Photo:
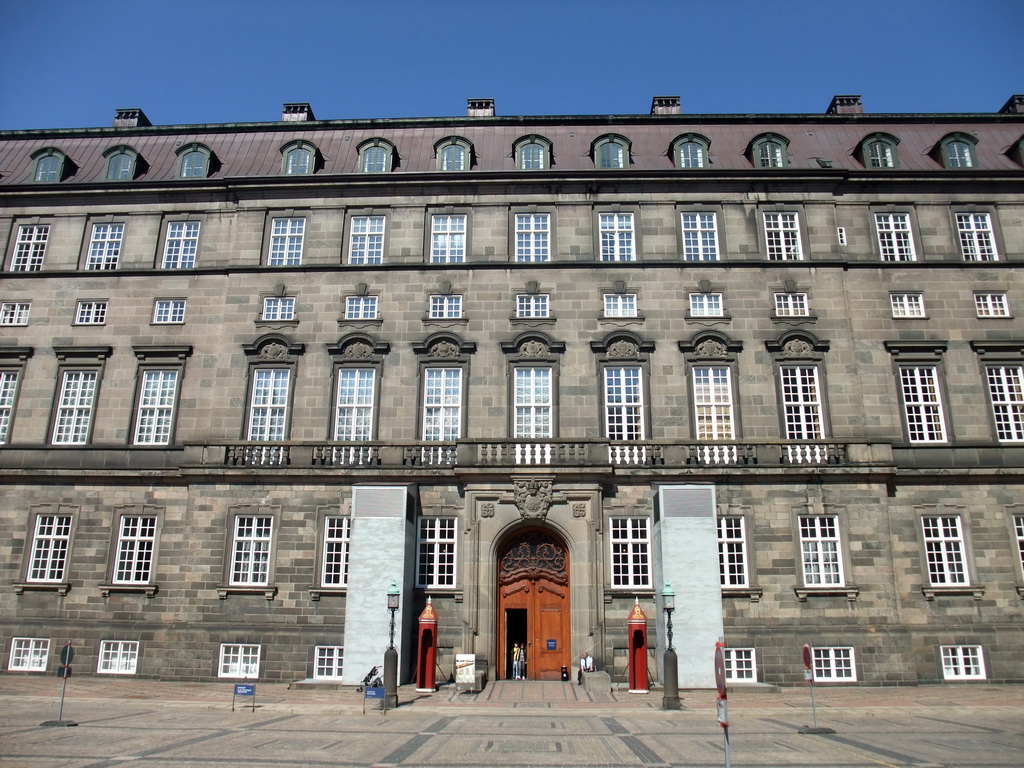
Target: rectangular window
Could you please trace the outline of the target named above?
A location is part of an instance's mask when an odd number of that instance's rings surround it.
[[[378,296],[346,296],[345,317],[346,320],[372,320],[377,318],[378,314]]]
[[[11,265],[11,271],[40,271],[42,267],[49,233],[49,225],[24,225],[19,227],[19,231],[14,254]]]
[[[779,317],[802,317],[809,316],[809,311],[808,294],[801,292],[780,292],[774,294],[775,315]]]
[[[780,371],[785,420],[786,438],[792,440],[821,440],[823,436],[821,413],[821,402],[818,369],[814,366],[783,366]]]
[[[1024,574],[1024,515],[1016,515],[1014,518],[1014,527],[1017,545],[1018,561]]]
[[[982,650],[982,646],[940,646],[943,670],[943,678],[949,680],[986,679]]]
[[[429,318],[434,319],[456,319],[462,317],[462,295],[430,295]]]
[[[145,584],[151,582],[156,540],[157,517],[153,515],[126,515],[121,518],[121,523],[117,543],[116,561],[113,582],[121,584]]]
[[[854,650],[850,647],[836,647],[832,648],[812,648],[814,680],[820,682],[841,681],[856,682],[856,672],[854,662]]]
[[[609,318],[616,317],[638,317],[637,300],[636,294],[625,294],[615,293],[613,294],[604,294],[604,316]]]
[[[135,428],[134,445],[165,445],[170,443],[179,374],[177,369],[161,370],[147,369],[142,372],[140,385],[139,402]]]
[[[550,317],[549,303],[549,294],[518,294],[516,298],[516,317],[521,318],[546,318]]]
[[[118,267],[121,246],[124,230],[124,224],[94,224],[90,241],[86,270],[112,270]]]
[[[451,587],[455,586],[456,518],[446,517],[421,518],[418,533],[417,586],[428,588]]]
[[[837,241],[840,246],[847,246],[848,243],[846,231],[845,227],[837,227]]]
[[[641,367],[613,367],[609,366],[604,369],[605,414],[607,439],[612,440],[644,440],[643,410],[644,405]]]
[[[0,325],[27,325],[29,316],[30,306],[30,302],[2,302],[0,305]]]
[[[349,553],[351,522],[350,517],[334,516],[326,516],[325,523],[321,585],[341,587],[347,585],[349,565]]]
[[[995,245],[990,215],[986,213],[965,213],[956,215],[956,220],[960,243],[964,259],[968,261],[997,261],[999,257]]]
[[[75,319],[75,324],[82,325],[100,325],[104,324],[107,316],[108,302],[105,300],[89,300],[87,301],[79,301],[77,305]]]
[[[269,566],[273,527],[273,516],[240,515],[235,517],[235,521],[232,548],[232,557],[230,585],[267,585],[269,581]]]
[[[636,260],[634,241],[634,225],[632,213],[601,213],[599,217],[600,243],[600,261],[623,262]]]
[[[220,647],[220,655],[218,676],[224,678],[258,678],[261,649],[261,645],[223,644]]]
[[[325,680],[336,680],[340,681],[343,675],[343,646],[315,646],[315,655],[314,679]]]
[[[49,653],[50,639],[15,637],[12,640],[8,668],[11,671],[45,672]]]
[[[611,547],[612,587],[645,588],[651,587],[651,569],[649,519],[645,517],[614,517],[610,519],[611,529]]]
[[[457,441],[461,435],[462,389],[462,370],[457,368],[427,368],[424,372],[424,410],[423,439],[427,441]]]
[[[290,378],[291,369],[275,368],[259,368],[253,372],[253,388],[250,406],[248,440],[265,441],[284,439],[287,420]]]
[[[52,444],[87,444],[98,383],[98,372],[90,370],[65,370],[62,376],[58,396],[52,440]]]
[[[189,222],[170,222],[167,226],[162,266],[165,269],[187,269],[195,267],[200,227],[200,222],[187,221]]]
[[[516,246],[515,257],[516,262],[550,262],[550,215],[546,213],[536,214],[516,214],[515,221]]]
[[[892,318],[922,318],[926,316],[923,298],[923,294],[919,293],[892,293],[890,295]]]
[[[752,683],[757,682],[757,672],[755,658],[755,650],[751,648],[723,648],[723,659],[726,682],[741,683]]]
[[[982,318],[1001,318],[1010,317],[1009,307],[1006,293],[1000,292],[975,293],[975,302],[977,317]]]
[[[56,515],[48,514],[37,516],[33,539],[28,575],[28,580],[35,582],[62,582],[65,578],[65,574],[69,552],[72,522],[71,515]]]
[[[9,370],[0,370],[0,444],[7,443],[10,435],[10,427],[12,419],[19,377],[19,371]]]
[[[928,570],[929,583],[934,586],[968,584],[968,578],[964,556],[964,542],[962,534],[960,516],[953,516],[922,517],[922,523]]]
[[[837,586],[845,584],[839,548],[840,544],[839,535],[838,518],[834,516],[801,516],[799,522],[804,586]]]
[[[273,218],[271,228],[270,247],[268,261],[269,266],[292,266],[301,264],[304,238],[305,218]]]
[[[295,319],[295,313],[296,301],[295,297],[283,296],[285,297],[265,297],[263,303],[263,307],[261,319],[267,321],[291,321]]]
[[[101,641],[99,659],[97,667],[97,674],[118,674],[135,675],[137,666],[139,646],[138,641]]]
[[[875,213],[875,219],[877,236],[882,260],[890,262],[908,261],[917,261],[911,232],[910,217],[908,213]]]
[[[802,260],[803,256],[800,238],[798,213],[764,212],[764,221],[768,260]]]
[[[552,369],[548,367],[516,367],[515,372],[515,412],[514,437],[519,438],[549,438],[553,436],[552,423]]]
[[[371,264],[379,264],[383,262],[383,249],[385,226],[385,216],[353,216],[351,226],[349,257],[349,263],[358,265]]]
[[[986,375],[991,402],[994,414],[997,438],[1001,442],[1024,442],[1024,367],[1012,365],[1004,366],[987,366]]]
[[[717,518],[718,528],[718,545],[720,569],[720,583],[723,588],[743,588],[749,586],[745,538],[745,521],[743,517],[732,517],[725,516]]]
[[[946,438],[943,412],[940,394],[937,368],[930,366],[909,366],[900,368],[900,379],[909,441],[921,443],[944,442]]]
[[[716,222],[716,213],[681,213],[684,256],[684,261],[716,261],[719,257]]]
[[[153,324],[179,324],[184,323],[185,319],[186,299],[160,299],[155,301],[154,305]]]
[[[690,315],[693,317],[720,317],[724,316],[724,310],[723,295],[720,293],[689,293],[689,299]]]
[[[461,263],[465,261],[466,251],[467,215],[433,215],[432,219],[431,234],[431,263]]]
[[[371,368],[346,368],[338,368],[334,440],[339,441],[370,441],[373,437],[373,415],[375,388],[375,370]]]
[[[698,366],[693,368],[693,395],[695,414],[696,436],[699,441],[733,440],[735,436],[731,376],[731,369],[725,366]]]

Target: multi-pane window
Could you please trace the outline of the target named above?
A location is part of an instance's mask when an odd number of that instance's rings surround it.
[[[385,216],[353,216],[351,224],[349,256],[349,264],[378,264],[383,262],[383,248],[385,228]]]
[[[550,261],[550,213],[530,213],[528,214],[515,214],[515,230],[516,242],[515,261],[520,262],[545,262]]]
[[[39,582],[59,582],[64,581],[69,552],[72,524],[71,515],[49,514],[42,514],[37,517],[32,543],[31,556],[27,575],[28,581]]]
[[[108,157],[106,179],[109,180],[124,180],[133,178],[135,171],[135,158],[131,153],[121,151]]]
[[[892,317],[897,318],[922,318],[926,316],[924,302],[922,293],[914,292],[909,293],[894,293],[890,294],[890,298]]]
[[[990,213],[957,213],[956,221],[960,244],[964,259],[968,261],[997,261],[999,257],[995,244]]]
[[[55,182],[60,181],[63,168],[63,155],[55,154],[45,154],[37,158],[33,177],[35,182]]]
[[[986,376],[995,422],[997,439],[1001,442],[1024,442],[1024,367],[1017,365],[995,365],[986,367]]]
[[[600,261],[618,262],[635,261],[636,257],[634,239],[634,219],[632,213],[600,213],[599,218],[600,244]]]
[[[744,588],[749,585],[745,536],[745,521],[743,517],[733,516],[723,516],[717,518],[718,536],[718,546],[720,570],[720,582],[722,587]]]
[[[62,375],[58,393],[52,440],[53,444],[79,445],[87,443],[92,418],[99,377],[96,370],[65,370]]]
[[[965,562],[964,541],[961,526],[961,518],[957,515],[949,516],[928,516],[922,518],[923,533],[928,570],[929,583],[935,586],[968,584],[968,576]]]
[[[835,586],[844,584],[844,580],[839,547],[839,527],[838,518],[834,516],[801,516],[799,522],[803,575],[804,585],[809,586]]]
[[[938,370],[933,366],[908,366],[900,368],[900,381],[909,440],[917,443],[942,442],[946,441],[946,431],[939,387]]]
[[[8,442],[19,378],[19,370],[0,370],[0,445]]]
[[[731,370],[726,366],[695,366],[692,371],[693,381],[693,395],[695,415],[696,437],[699,441],[731,440],[735,438]]]
[[[121,518],[113,580],[116,584],[143,584],[151,582],[156,541],[157,517],[153,515],[126,515]]]
[[[126,674],[131,675],[136,673],[139,649],[139,641],[101,641],[97,670],[97,674]]]
[[[380,145],[373,145],[365,148],[362,152],[360,166],[363,173],[386,173],[389,169],[389,161],[390,153],[387,147]]]
[[[420,518],[418,532],[417,586],[427,588],[453,587],[455,582],[456,534],[456,518],[451,517]]]
[[[284,173],[290,175],[304,175],[312,172],[314,154],[312,150],[306,147],[301,146],[294,147],[286,151],[284,159]]]
[[[291,369],[285,368],[260,368],[254,369],[249,419],[248,440],[267,441],[284,439],[287,420]]]
[[[315,646],[315,652],[314,679],[325,680],[341,680],[343,673],[343,661],[344,651],[343,646]]]
[[[1010,317],[1009,306],[1006,293],[1002,292],[982,292],[975,294],[975,305],[977,317],[982,318],[1003,318]]]
[[[180,178],[203,178],[207,176],[209,155],[204,151],[197,149],[193,149],[180,154],[179,173]]]
[[[195,267],[200,228],[200,223],[196,221],[187,221],[183,222],[169,222],[167,227],[162,265],[164,269],[185,269]]]
[[[962,140],[954,140],[946,142],[943,146],[943,154],[946,168],[969,168],[974,166],[974,158],[973,149],[970,143]]]
[[[30,307],[30,302],[2,302],[0,305],[0,325],[26,325],[28,322]]]
[[[351,530],[351,518],[331,515],[325,518],[322,570],[321,575],[321,586],[347,586],[349,567],[349,553]]]
[[[967,679],[986,679],[986,674],[981,646],[973,645],[969,646],[940,646],[944,679],[948,680]]]
[[[15,250],[11,265],[11,271],[41,271],[50,229],[49,225],[22,225],[19,229]]]
[[[461,437],[462,387],[463,370],[459,368],[440,368],[432,367],[424,370],[424,390],[423,439],[427,441],[450,441],[457,440]]]
[[[267,263],[271,266],[291,266],[301,264],[302,257],[305,223],[305,218],[273,218],[271,228],[270,249]]]
[[[702,293],[689,293],[689,309],[691,317],[720,317],[724,316],[724,310],[723,295],[720,293]]]
[[[648,517],[614,517],[610,519],[611,529],[611,553],[612,587],[649,588],[651,583],[650,530]]]
[[[371,368],[346,368],[338,368],[335,422],[333,439],[337,441],[367,441],[373,438],[373,415],[375,391],[375,370]]]
[[[1014,518],[1014,527],[1017,545],[1018,561],[1021,566],[1022,572],[1024,572],[1024,515],[1016,515]]]
[[[809,309],[808,294],[804,292],[778,292],[774,294],[774,308],[776,317],[804,317],[809,315]]]
[[[779,168],[787,166],[786,148],[781,141],[769,138],[759,141],[754,148],[754,159],[756,167],[763,168]]]
[[[157,299],[154,304],[153,324],[179,324],[185,321],[186,299]]]
[[[467,150],[465,146],[456,143],[446,146],[441,150],[439,160],[440,171],[462,171],[467,169]]]
[[[544,142],[533,140],[526,140],[516,145],[517,167],[523,170],[544,170],[551,164],[550,157],[550,146]]]
[[[124,232],[124,224],[119,223],[103,224],[94,224],[90,240],[86,270],[112,270],[118,267],[120,251]]]
[[[50,639],[36,638],[14,637],[12,640],[8,668],[11,671],[45,672],[49,653]]]
[[[611,293],[603,295],[604,311],[604,316],[609,318],[616,317],[635,317],[638,315],[636,294],[618,293]]]
[[[465,261],[466,251],[467,216],[463,214],[455,215],[432,215],[431,232],[431,263],[461,263]]]
[[[553,396],[553,370],[549,367],[516,367],[514,375],[514,391],[515,397],[514,410],[514,437],[519,438],[549,438],[553,436],[552,412]]]
[[[626,148],[620,141],[612,139],[600,143],[596,148],[596,164],[598,168],[605,169],[620,169],[625,167],[627,162],[628,157]]]
[[[716,221],[716,213],[682,213],[681,216],[684,256],[685,261],[717,261],[719,256]]]
[[[179,376],[178,369],[144,369],[141,374],[138,407],[134,432],[134,445],[165,445],[170,444]]]
[[[285,296],[276,296],[272,297],[264,297],[261,319],[267,321],[291,321],[295,319],[295,313],[296,301],[295,297]]]
[[[105,300],[84,300],[77,303],[75,319],[75,324],[84,325],[100,325],[105,323],[109,303]]]
[[[269,569],[273,527],[273,517],[268,515],[237,515],[234,520],[230,584],[235,585],[265,585],[269,583]]]
[[[516,298],[516,317],[521,318],[546,318],[550,317],[550,303],[548,294],[518,294]]]
[[[871,168],[894,168],[896,165],[896,156],[894,147],[889,141],[876,140],[869,142],[866,146],[866,165]]]
[[[792,440],[820,440],[823,436],[821,412],[821,394],[818,368],[814,366],[783,366],[780,371],[782,397],[784,410],[786,438]]]
[[[606,434],[609,440],[644,440],[644,405],[642,375],[642,369],[637,366],[607,366],[604,370],[605,417]]]
[[[428,317],[432,319],[456,319],[462,317],[462,296],[455,294],[446,294],[444,295],[431,295],[430,298]]]
[[[221,644],[220,649],[220,655],[218,676],[226,678],[257,678],[259,673],[261,646],[256,644]]]
[[[794,212],[764,212],[764,219],[767,253],[769,260],[802,260],[803,256],[799,228],[798,214]]]
[[[369,320],[376,319],[378,315],[378,296],[346,296],[345,313],[345,320]]]
[[[755,648],[723,648],[723,658],[725,677],[726,682],[743,683],[750,683],[757,682],[757,673],[755,655]]]
[[[821,647],[812,649],[813,671],[815,681],[827,682],[832,681],[839,681],[856,682],[856,673],[853,647]]]
[[[676,152],[677,166],[680,168],[703,168],[706,164],[706,148],[701,142],[695,141],[681,141],[676,146]]]
[[[906,213],[875,213],[875,219],[877,236],[882,260],[891,262],[908,261],[916,261],[916,255],[911,230],[910,215]]]

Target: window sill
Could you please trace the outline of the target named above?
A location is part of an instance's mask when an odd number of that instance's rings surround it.
[[[752,602],[759,602],[763,594],[762,588],[744,587],[722,587],[722,598],[748,598]]]
[[[299,320],[270,320],[258,319],[254,321],[254,325],[259,328],[279,329],[296,328],[299,324]]]
[[[451,325],[456,326],[463,325],[468,325],[468,318],[464,317],[458,318],[434,318],[426,316],[422,318],[422,323],[429,325],[446,326]]]
[[[375,318],[338,318],[337,322],[338,328],[355,327],[380,327],[383,323],[383,317]]]
[[[849,602],[855,601],[859,594],[859,587],[852,585],[845,586],[803,587],[794,587],[794,591],[799,602],[806,602],[809,597],[836,596],[845,596]]]
[[[150,584],[118,584],[108,583],[99,585],[102,597],[107,597],[112,593],[139,593],[144,594],[148,598],[154,597],[158,590],[158,585],[154,583]]]
[[[616,599],[623,599],[627,598],[631,600],[635,598],[650,599],[655,597],[655,592],[653,588],[649,587],[622,587],[620,588],[609,588],[604,591],[604,604],[610,604]]]
[[[951,586],[921,586],[921,591],[926,600],[932,601],[938,596],[970,596],[975,600],[981,600],[984,595],[985,588],[984,585],[955,585]]]
[[[268,601],[273,600],[277,593],[278,589],[276,585],[255,585],[251,586],[243,585],[221,585],[217,587],[218,597],[225,600],[230,594],[262,594]]]
[[[20,595],[26,591],[50,591],[55,592],[61,596],[67,595],[71,587],[71,582],[17,582],[13,585],[15,594]]]
[[[449,587],[417,587],[417,589],[422,589],[424,594],[433,598],[451,598],[456,603],[462,603],[464,598],[464,594],[463,590]]]
[[[542,318],[532,318],[510,317],[510,324],[514,326],[539,327],[542,326],[554,326],[556,323],[556,318],[552,317]]]
[[[773,314],[771,318],[772,323],[794,326],[805,324],[815,324],[819,318],[815,315],[805,315],[801,316],[795,315],[790,315],[782,316]]]
[[[323,586],[310,586],[308,589],[311,601],[319,601],[322,596],[343,596],[347,594],[347,587]]]

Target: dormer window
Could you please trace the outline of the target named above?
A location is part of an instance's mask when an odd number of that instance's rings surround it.
[[[130,180],[136,177],[138,156],[130,147],[114,147],[103,154],[107,158],[106,180]]]
[[[31,156],[35,163],[33,174],[33,181],[47,183],[59,182],[64,179],[66,158],[64,154],[53,148],[47,148],[38,151]]]
[[[694,134],[688,134],[676,139],[672,147],[672,156],[676,167],[682,169],[705,168],[708,164],[708,151],[710,142],[705,137]]]
[[[940,143],[940,153],[943,166],[948,169],[954,169],[971,168],[976,166],[975,150],[976,140],[972,137],[958,132],[944,137]]]
[[[551,143],[539,136],[530,136],[519,140],[514,147],[514,155],[517,167],[522,170],[541,170],[548,169],[551,165]]]
[[[597,140],[592,147],[593,156],[596,167],[600,169],[625,169],[629,163],[629,145],[627,140],[618,136],[606,136]]]
[[[365,173],[387,173],[393,169],[395,156],[394,147],[391,143],[375,137],[359,146],[359,171]]]
[[[282,173],[286,175],[308,175],[315,172],[316,150],[315,146],[307,142],[299,141],[286,145],[282,150]]]
[[[890,169],[899,167],[899,160],[896,146],[899,140],[887,134],[873,134],[862,141],[860,149],[861,159],[865,167],[871,169]]]
[[[756,168],[781,168],[788,167],[788,140],[778,134],[764,134],[752,140],[750,154],[751,160]]]
[[[472,164],[472,147],[466,140],[458,137],[449,137],[435,145],[435,151],[439,171],[461,171],[468,170]]]
[[[209,175],[212,152],[202,144],[193,143],[176,150],[179,159],[178,172],[179,178],[204,178]]]

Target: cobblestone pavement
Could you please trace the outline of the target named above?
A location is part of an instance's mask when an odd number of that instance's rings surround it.
[[[43,727],[42,722],[56,720],[61,682],[54,677],[0,675],[0,768],[112,768],[123,766],[188,768],[338,766],[445,768],[575,766],[590,768],[651,768],[725,766],[725,738],[717,721],[714,691],[684,691],[682,711],[663,712],[660,692],[636,696],[623,692],[591,693],[571,683],[503,682],[489,685],[481,694],[461,694],[449,687],[431,695],[400,688],[398,709],[383,714],[354,690],[258,683],[254,710],[251,699],[237,699],[232,712],[232,683],[174,683],[118,678],[72,678],[68,683],[62,719],[78,723],[76,727]],[[817,725],[836,731],[830,734],[799,733],[813,722],[808,689],[736,688],[729,695],[731,765],[737,768],[905,768],[1019,768],[1024,765],[1024,686],[963,685],[892,688],[826,687],[816,687]]]

